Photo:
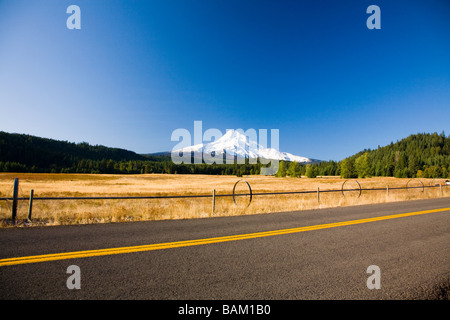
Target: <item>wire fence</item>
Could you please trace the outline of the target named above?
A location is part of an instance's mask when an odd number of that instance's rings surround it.
[[[246,196],[250,196],[247,208],[251,203],[254,196],[281,195],[308,194],[317,194],[318,201],[320,201],[320,193],[332,193],[339,192],[344,198],[346,192],[356,192],[359,198],[363,191],[386,191],[388,196],[391,190],[407,190],[418,189],[424,192],[426,188],[440,188],[440,195],[443,195],[443,188],[449,186],[449,182],[442,179],[441,182],[430,185],[424,185],[422,181],[418,179],[412,179],[408,181],[404,187],[392,187],[386,186],[386,188],[362,188],[360,184],[357,180],[345,180],[340,189],[327,189],[321,190],[318,188],[315,190],[289,191],[271,192],[253,192],[250,185],[247,181],[242,179],[237,181],[234,186],[231,194],[217,194],[214,189],[212,194],[194,195],[171,195],[149,196],[93,196],[63,197],[34,197],[34,190],[32,189],[29,197],[18,197],[19,183],[19,179],[15,178],[12,197],[0,197],[0,201],[12,201],[11,212],[11,217],[13,221],[16,219],[18,201],[29,201],[28,220],[31,220],[33,201],[84,200],[128,200],[151,199],[176,199],[199,198],[213,198],[212,208],[214,213],[215,203],[215,198],[220,197],[233,197],[234,204],[237,205],[235,197]],[[248,187],[249,193],[236,193],[236,187],[240,182],[245,183]],[[359,187],[345,188],[345,185],[351,181],[355,182]],[[420,183],[417,187],[409,184],[414,181]]]

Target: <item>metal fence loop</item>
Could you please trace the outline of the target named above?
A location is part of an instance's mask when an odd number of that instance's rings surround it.
[[[245,180],[241,179],[236,182],[233,188],[233,194],[232,192],[233,198],[233,200],[236,206],[237,206],[237,203],[235,197],[236,194],[235,193],[236,186],[237,186],[240,181],[241,183],[241,181],[246,183],[249,189],[250,193],[249,195],[250,195],[249,203],[248,203],[247,207],[249,207],[252,201],[252,190],[250,184]]]
[[[360,183],[356,180],[345,180],[342,184],[341,188],[341,192],[344,197],[345,197],[344,190],[344,185],[349,181],[354,181],[358,184],[359,188],[360,189],[355,189],[345,190],[348,191],[359,191],[359,193],[357,197],[358,199],[361,196],[362,190]]]
[[[409,189],[417,188],[421,188],[422,190],[423,193],[424,191],[424,187],[425,187],[423,183],[420,179],[414,178],[413,178],[409,180],[408,181],[406,185],[406,189],[408,193],[409,191]],[[419,181],[421,185],[421,187],[420,186],[418,187],[408,187],[408,186],[411,181]]]

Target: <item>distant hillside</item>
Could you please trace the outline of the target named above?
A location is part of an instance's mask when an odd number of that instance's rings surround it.
[[[61,141],[22,134],[13,134],[0,131],[0,162],[5,170],[2,171],[38,171],[42,172],[51,171],[55,171],[60,172],[61,168],[68,168],[78,165],[79,162],[108,160],[117,161],[144,160],[148,160],[148,158],[127,150],[116,148],[111,148],[99,145],[94,146],[85,142],[77,143]],[[6,164],[9,168],[4,168]]]
[[[339,162],[330,161],[312,165],[306,173],[306,175],[311,177],[325,175],[339,175],[344,178],[353,178],[375,176],[387,176],[403,178],[450,178],[450,138],[446,137],[444,133],[439,134],[435,133],[421,133],[411,135],[397,142],[391,142],[388,146],[378,147],[376,150],[366,149]]]
[[[166,153],[147,155],[140,155],[127,150],[96,145],[93,146],[85,142],[81,143],[76,143],[65,141],[61,141],[22,134],[13,134],[0,131],[0,172],[29,172],[52,173],[96,173],[119,174],[162,173],[234,175],[259,174],[262,164],[237,164],[232,166],[223,164],[197,164],[193,165],[187,164],[174,164],[171,160],[170,154]]]
[[[433,178],[445,178],[449,177],[450,171],[450,138],[445,136],[444,131],[440,134],[434,133],[421,133],[411,135],[401,140],[383,147],[379,147],[374,150],[364,150],[352,156],[341,161],[341,175],[348,177],[375,176],[390,176],[408,178],[418,177]]]

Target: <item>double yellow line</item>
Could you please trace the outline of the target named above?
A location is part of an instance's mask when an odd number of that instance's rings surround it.
[[[217,243],[264,237],[279,235],[296,233],[345,226],[360,224],[391,219],[406,217],[425,214],[441,212],[450,210],[450,208],[435,209],[384,216],[362,219],[317,225],[293,228],[269,231],[227,236],[193,240],[171,242],[154,244],[114,248],[80,251],[40,255],[0,259],[0,266],[7,266],[42,262],[71,259],[91,257],[120,254],[159,250]]]

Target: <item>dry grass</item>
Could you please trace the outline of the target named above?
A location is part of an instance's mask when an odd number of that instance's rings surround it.
[[[345,191],[345,197],[340,193],[320,193],[320,203],[317,198],[317,193],[309,194],[254,196],[251,205],[247,208],[248,196],[237,197],[238,206],[235,206],[231,197],[216,197],[215,213],[212,212],[212,198],[180,199],[97,200],[35,200],[33,207],[33,225],[53,225],[95,223],[171,219],[182,219],[289,211],[399,201],[440,197],[440,188],[426,188],[423,193],[421,189],[403,190],[390,190],[388,198],[385,191],[364,191],[359,199],[354,191]],[[28,197],[32,188],[36,197],[101,196],[135,196],[212,194],[212,190],[216,189],[216,195],[232,193],[233,186],[240,178],[232,176],[184,175],[166,175],[160,174],[138,175],[98,175],[76,174],[0,174],[0,197],[10,197],[12,193],[12,186],[15,176],[20,179],[19,197]],[[279,178],[263,176],[247,176],[242,178],[249,182],[254,193],[295,191],[326,190],[340,190],[344,179],[333,177],[311,179],[305,178]],[[410,179],[384,178],[358,179],[363,188],[404,187]],[[11,216],[11,201],[2,200],[0,204],[0,216],[1,226],[6,227]],[[18,220],[26,219],[28,210],[28,201],[19,201]],[[248,187],[241,182],[236,189],[236,193],[248,193]],[[426,185],[435,184],[443,180],[420,179]],[[345,189],[357,188],[356,182],[350,181],[345,184]],[[443,188],[443,196],[450,196],[450,188]],[[420,186],[419,182],[412,180],[408,186]]]

